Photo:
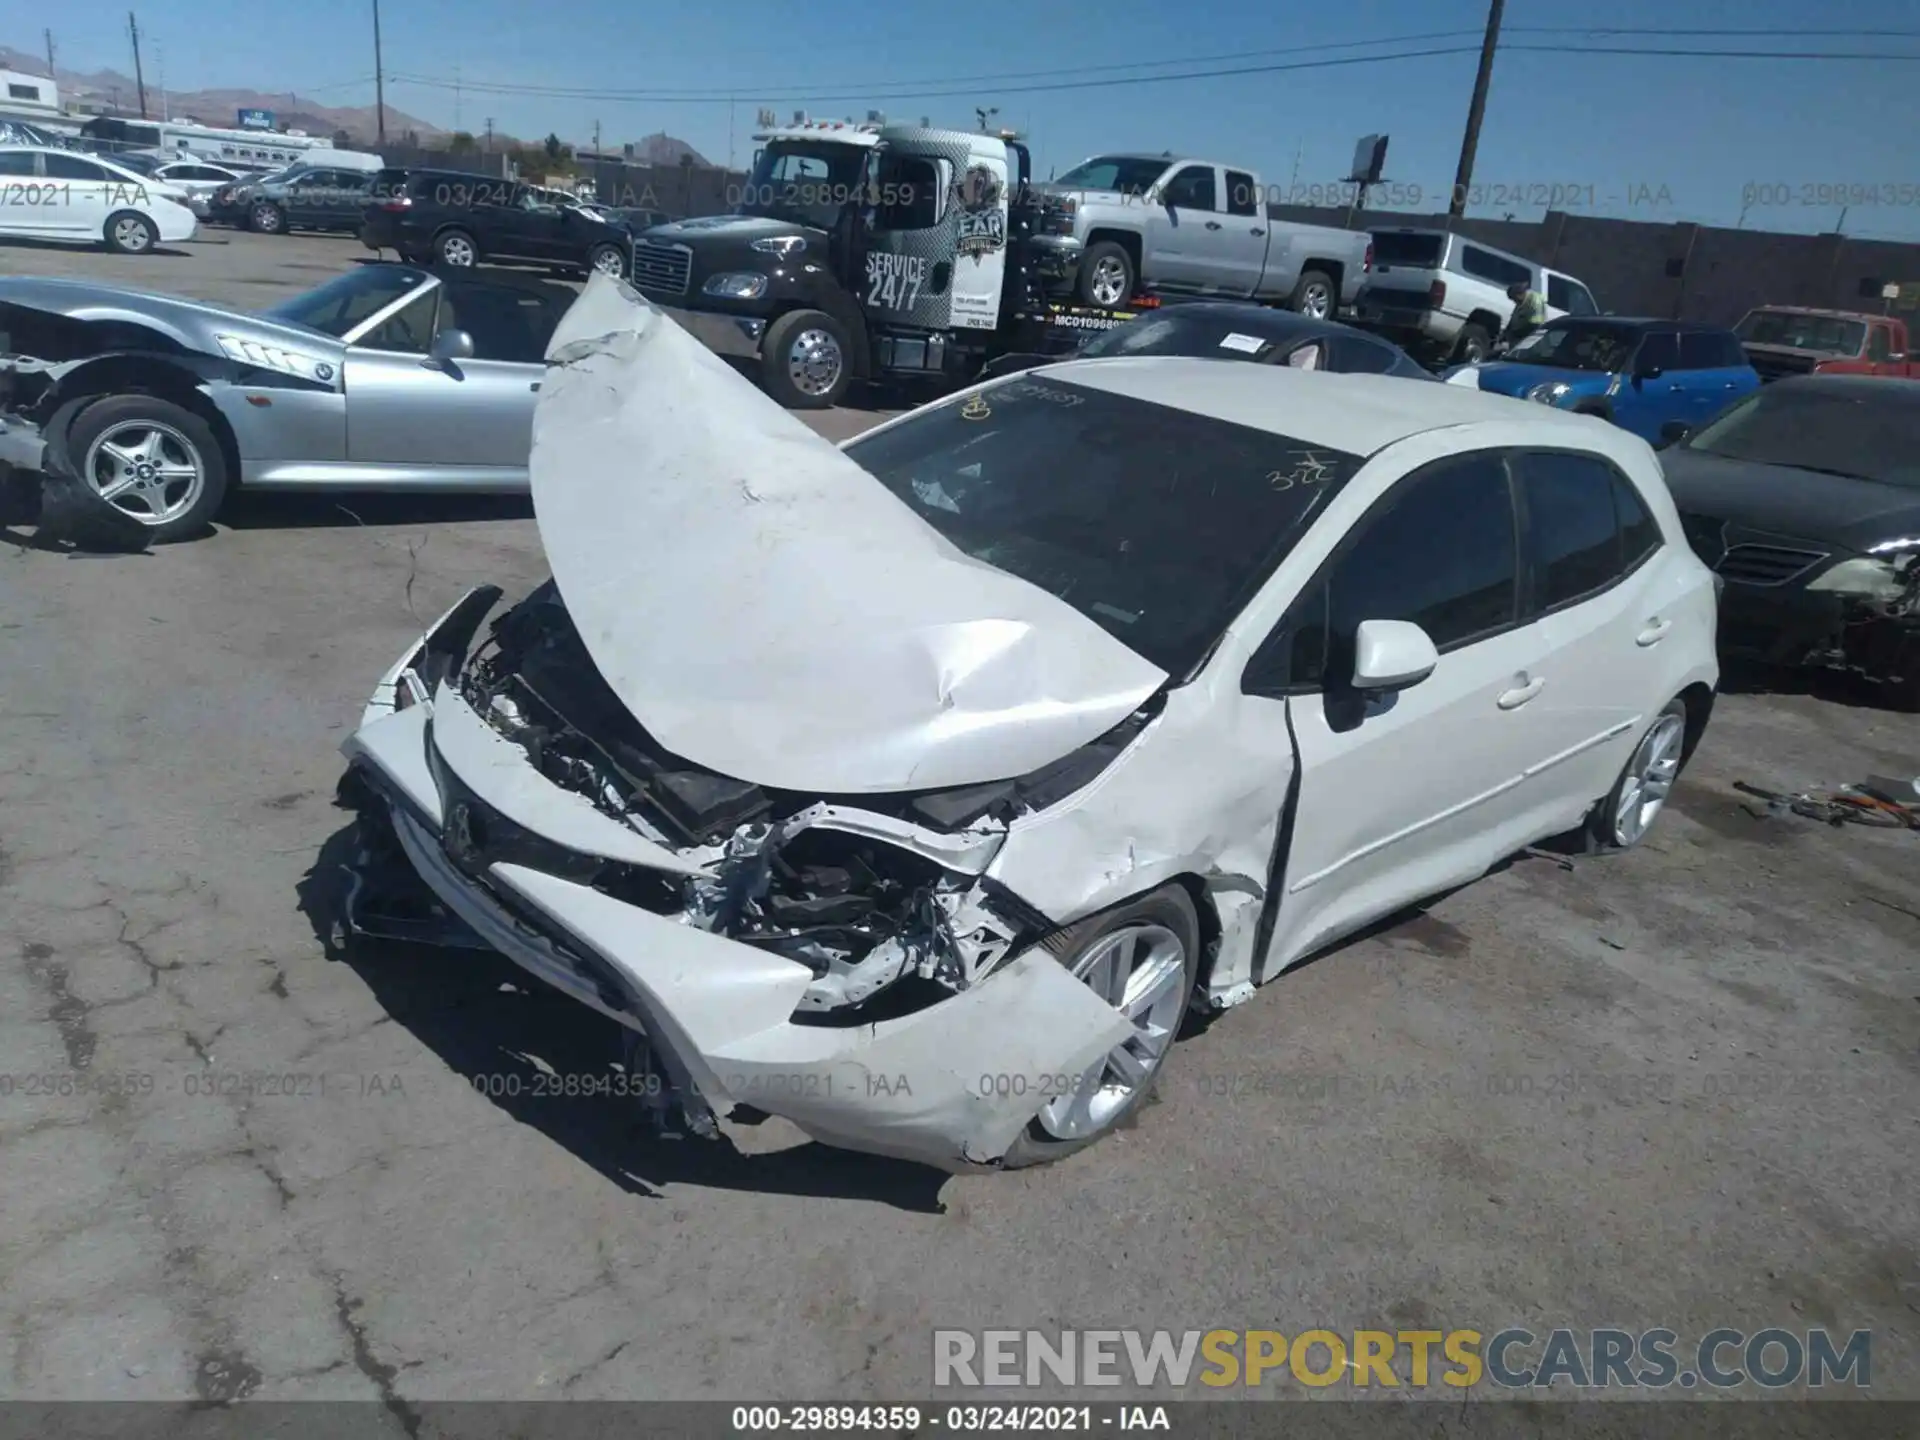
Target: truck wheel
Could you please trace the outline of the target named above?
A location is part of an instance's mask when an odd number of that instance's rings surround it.
[[[825,409],[837,404],[850,384],[847,337],[842,325],[829,314],[816,310],[795,310],[781,316],[768,328],[761,349],[762,377],[765,388],[775,400],[789,409]]]
[[[1290,296],[1289,309],[1315,319],[1331,319],[1337,304],[1337,293],[1331,279],[1323,272],[1315,270],[1304,271]]]
[[[1485,359],[1491,346],[1491,337],[1485,329],[1477,324],[1467,324],[1459,333],[1452,358],[1457,363],[1477,363]]]
[[[1132,298],[1137,281],[1133,260],[1124,247],[1114,241],[1099,241],[1087,249],[1080,264],[1076,288],[1082,303],[1110,310],[1121,308]]]

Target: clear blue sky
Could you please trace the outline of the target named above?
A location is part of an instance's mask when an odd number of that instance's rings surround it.
[[[1253,164],[1273,186],[1308,185],[1340,179],[1361,133],[1389,133],[1388,178],[1443,198],[1453,179],[1477,55],[1464,53],[1322,69],[1061,89],[1062,81],[1126,79],[1129,62],[1220,56],[1169,70],[1268,65],[1369,53],[1340,43],[1472,31],[1371,49],[1477,48],[1487,0],[1360,0],[1310,8],[1220,0],[1105,0],[1098,6],[983,0],[967,5],[798,5],[782,0],[671,7],[620,0],[382,0],[383,49],[389,75],[464,83],[457,110],[455,91],[394,78],[388,103],[438,124],[587,140],[597,119],[608,144],[665,129],[716,160],[747,161],[758,107],[840,116],[879,107],[890,117],[972,128],[974,106],[999,106],[997,121],[1029,131],[1041,175],[1106,149],[1174,150]],[[1920,164],[1912,147],[1920,110],[1920,0],[1612,0],[1598,11],[1549,0],[1507,0],[1505,44],[1495,69],[1475,174],[1480,186],[1559,187],[1578,198],[1566,208],[1644,219],[1736,223],[1763,229],[1830,230],[1841,216],[1833,187],[1888,188],[1881,201],[1850,205],[1847,234],[1920,240]],[[296,91],[330,105],[373,101],[370,0],[322,6],[277,0],[137,0],[151,88],[238,87]],[[131,70],[124,0],[65,0],[22,30],[24,5],[1,40],[34,51],[50,13],[62,68]],[[1589,45],[1905,53],[1913,60],[1684,59],[1570,53]],[[482,93],[483,83],[606,91],[733,91],[737,105],[717,102]],[[1703,36],[1526,33],[1526,27],[1581,26],[1597,15],[1607,27],[1663,31],[1715,27],[1743,33]],[[1794,29],[1912,31],[1910,38],[1794,36]],[[1477,204],[1470,213],[1537,218],[1538,206]],[[1526,44],[1569,46],[1563,54],[1522,52]]]

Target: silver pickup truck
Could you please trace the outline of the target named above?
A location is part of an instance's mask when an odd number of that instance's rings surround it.
[[[1271,220],[1267,214],[1266,191],[1258,173],[1203,160],[1167,156],[1107,155],[1091,158],[1033,192],[1039,208],[1035,240],[1045,278],[1059,288],[1071,287],[1081,303],[1115,309],[1143,291],[1166,295],[1195,294],[1278,302],[1314,318],[1329,318],[1353,301],[1372,263],[1369,233]]]

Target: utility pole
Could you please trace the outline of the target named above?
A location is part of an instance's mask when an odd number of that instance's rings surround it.
[[[597,160],[601,152],[601,122],[596,118],[593,123],[593,150]]]
[[[147,119],[147,107],[139,44],[139,34],[134,13],[129,11],[129,32],[132,44],[133,56],[136,69],[136,84],[138,88],[138,102],[141,119]]]
[[[494,121],[492,117],[487,117],[485,121],[485,152],[490,154],[492,149],[494,130]]]
[[[163,121],[171,120],[164,75],[164,48],[160,42],[154,42],[152,47],[156,64],[156,75]]]
[[[372,0],[376,78],[376,129],[378,146],[384,148],[386,140],[384,94],[384,74],[380,31],[379,0]]]
[[[1455,181],[1448,212],[1450,222],[1463,216],[1469,192],[1477,148],[1504,7],[1504,0],[1492,0]]]
[[[50,28],[43,30],[50,80],[57,80],[55,69],[55,47]]]
[[[456,63],[454,70],[454,81],[455,101],[454,114],[455,124],[454,128],[457,133],[462,127],[462,91],[460,66]]]

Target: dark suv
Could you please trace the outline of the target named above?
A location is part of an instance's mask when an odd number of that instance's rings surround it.
[[[378,172],[362,216],[360,235],[363,244],[376,251],[392,249],[409,261],[464,268],[487,260],[534,263],[570,271],[600,271],[625,279],[631,270],[633,227],[623,222],[604,218],[577,204],[553,203],[546,192],[522,183],[456,171],[391,169]]]

